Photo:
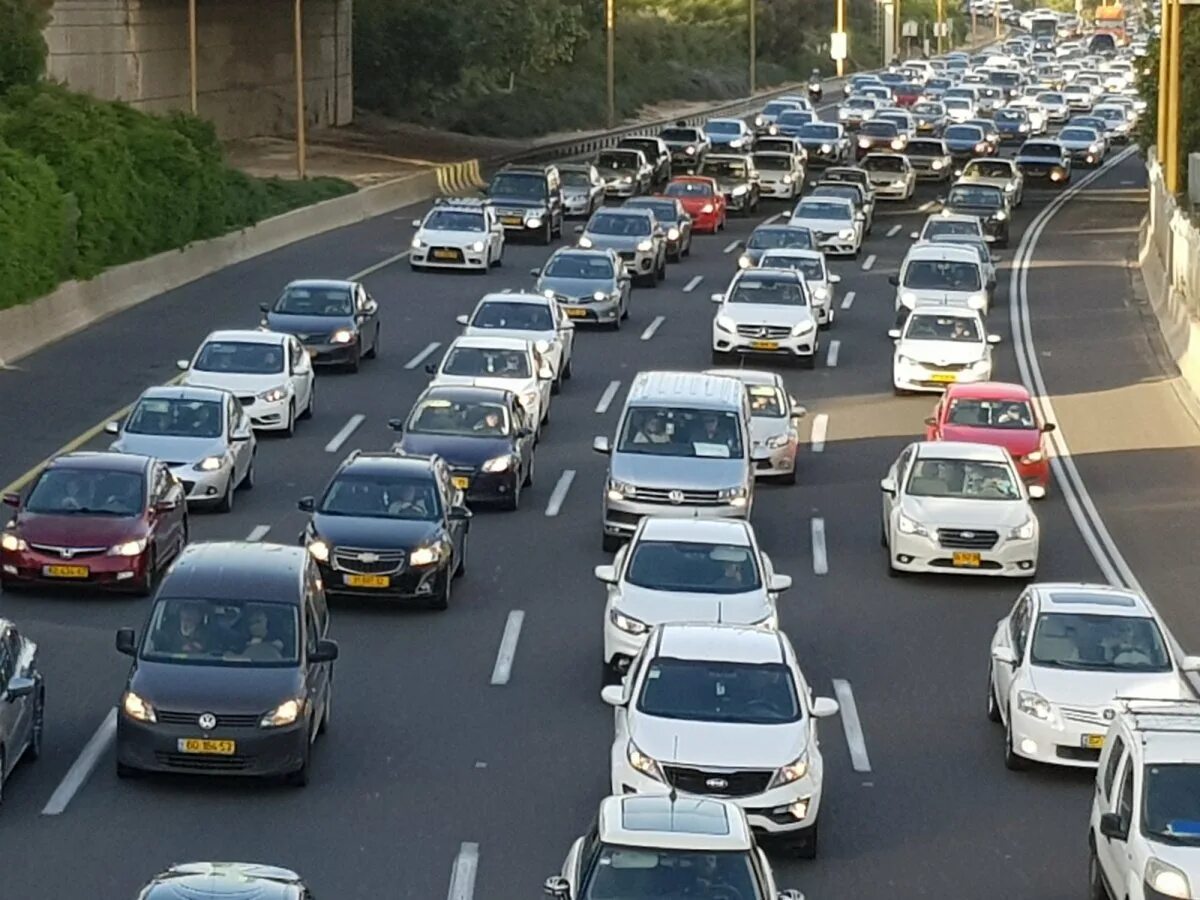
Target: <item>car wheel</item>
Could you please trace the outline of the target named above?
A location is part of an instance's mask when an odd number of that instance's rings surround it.
[[[361,363],[361,347],[355,349],[355,353],[347,365],[348,372],[355,373],[359,371]]]
[[[552,243],[553,239],[553,227],[551,222],[547,221],[541,237],[541,243],[544,245],[548,245]]]
[[[332,692],[333,688],[332,683],[327,685],[326,698],[322,713],[321,720],[318,730],[318,734],[322,735],[326,734],[331,720],[332,706]]]
[[[818,348],[814,348],[814,352],[808,356],[800,357],[800,363],[803,368],[810,370],[815,369],[816,365]]]
[[[226,489],[220,500],[215,507],[216,511],[222,513],[228,513],[232,511],[234,506],[234,499],[235,487],[232,475],[227,482]]]
[[[1016,754],[1013,745],[1013,738],[1011,726],[1012,715],[1010,707],[1008,714],[1005,729],[1004,758],[1004,762],[1007,769],[1015,771],[1026,770],[1029,766],[1028,760]]]
[[[602,548],[605,553],[614,553],[618,551],[625,542],[620,536],[604,534],[602,540]]]
[[[573,352],[572,355],[567,358],[564,369],[564,380],[571,380],[573,376]]]
[[[293,437],[295,433],[296,411],[295,412],[294,400],[293,403],[289,405],[287,422],[284,431],[284,435],[289,438]]]
[[[23,760],[27,762],[34,762],[41,757],[44,729],[44,688],[40,688],[36,698],[30,737],[23,754]]]
[[[656,271],[655,276],[656,282],[661,282],[665,280],[666,276],[666,269],[667,263],[666,256],[665,253]]]
[[[1088,876],[1088,892],[1089,900],[1110,900],[1109,894],[1102,877],[1097,853],[1094,844],[1089,849]]]
[[[304,753],[303,760],[299,768],[289,773],[285,777],[285,781],[289,786],[298,787],[306,787],[310,780],[312,747],[311,740],[306,747]]]
[[[602,661],[601,688],[603,688],[621,683],[622,677],[613,664],[607,661]]]
[[[315,381],[310,387],[308,402],[304,411],[300,414],[299,418],[307,420],[313,417],[315,410]]]
[[[468,541],[464,534],[460,553],[456,565],[454,573],[454,578],[459,578],[465,575],[467,570],[467,549]]]
[[[785,485],[792,485],[796,484],[797,476],[796,472],[798,456],[794,454],[793,459],[792,469],[788,472],[780,477],[779,482]]]
[[[441,587],[429,602],[429,608],[435,610],[447,610],[451,597],[451,587],[453,579],[450,572],[446,572],[441,579]]]
[[[553,381],[551,387],[551,394],[554,395],[561,394],[563,378],[562,372],[560,372]]]
[[[534,482],[535,462],[535,457],[531,455],[530,460],[523,482],[523,487],[532,487]]]
[[[508,511],[516,511],[519,509],[522,490],[522,480],[518,478],[514,480],[513,488],[511,492],[502,504],[502,508]]]
[[[253,453],[248,467],[239,487],[246,490],[251,490],[255,487],[256,474],[255,470],[256,460],[256,452]]]
[[[367,359],[376,359],[378,355],[380,334],[380,326],[377,325],[374,335],[370,351],[364,354]]]
[[[987,705],[986,707],[988,720],[995,723],[1001,723],[1002,721],[995,695],[995,690],[993,680],[993,670],[989,666],[988,673],[987,696]]]
[[[155,588],[157,582],[158,568],[158,560],[156,555],[152,548],[149,554],[146,566],[146,573],[140,584],[135,589],[136,596],[145,597],[151,595]],[[230,488],[230,493],[232,493],[232,488]]]
[[[682,256],[686,257],[690,257],[692,248],[692,239],[690,231],[686,243],[682,252]]]
[[[618,313],[608,326],[609,330],[614,331],[619,331],[621,328],[622,321],[628,317],[628,312],[623,301],[619,305]]]

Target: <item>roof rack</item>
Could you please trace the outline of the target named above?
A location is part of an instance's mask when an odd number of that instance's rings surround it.
[[[1117,697],[1114,702],[1118,709],[1132,718],[1132,727],[1136,732],[1158,732],[1191,733],[1200,732],[1200,699],[1168,699],[1148,697]]]

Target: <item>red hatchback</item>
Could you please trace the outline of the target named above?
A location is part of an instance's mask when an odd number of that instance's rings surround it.
[[[677,198],[693,221],[693,232],[706,233],[714,233],[725,228],[727,212],[725,196],[715,180],[709,176],[676,176],[665,187],[662,193],[667,196]]]
[[[994,382],[973,384],[958,384],[950,386],[936,405],[933,416],[925,420],[927,440],[941,440],[970,442],[1002,446],[1009,450],[1016,462],[1020,475],[1027,484],[1048,488],[1050,469],[1043,435],[1055,429],[1054,423],[1039,423],[1033,408],[1029,392],[1022,385]]]
[[[923,97],[923,89],[920,85],[909,83],[893,86],[893,92],[896,105],[902,108],[908,108],[913,106]]]
[[[133,454],[80,452],[57,457],[41,471],[24,499],[18,494],[5,494],[4,502],[18,511],[0,534],[0,587],[7,591],[25,586],[71,584],[130,590],[143,594],[151,593],[158,575],[183,548],[189,536],[184,490],[162,461]]]

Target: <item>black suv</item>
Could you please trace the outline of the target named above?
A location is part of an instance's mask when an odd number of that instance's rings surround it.
[[[466,542],[471,513],[463,504],[463,491],[454,485],[448,465],[440,457],[354,452],[340,465],[321,498],[302,497],[298,509],[313,514],[300,539],[319,566],[327,593],[422,601],[432,609],[448,608],[452,580],[465,572]]]
[[[561,237],[564,214],[564,204],[561,177],[555,165],[510,165],[503,168],[493,176],[486,192],[505,231],[513,235],[538,235],[542,244],[548,245],[556,237]]]

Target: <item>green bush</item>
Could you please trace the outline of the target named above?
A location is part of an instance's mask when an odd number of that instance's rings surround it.
[[[47,49],[42,31],[49,20],[50,0],[0,0],[0,95],[15,85],[31,85],[37,83],[44,72]]]
[[[69,208],[68,199],[59,188],[53,170],[45,163],[15,150],[0,142],[0,309],[49,291],[58,284],[70,259]]]

